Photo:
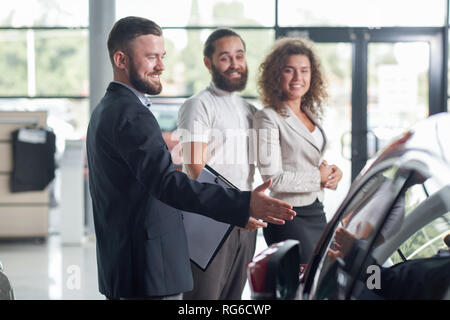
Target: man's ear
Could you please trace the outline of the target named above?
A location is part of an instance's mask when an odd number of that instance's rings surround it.
[[[115,65],[118,69],[126,69],[128,62],[128,57],[124,52],[119,50],[120,51],[116,51],[113,56],[113,60]]]
[[[212,68],[211,67],[211,61],[208,57],[204,57],[204,63],[206,67],[207,67],[210,72]]]

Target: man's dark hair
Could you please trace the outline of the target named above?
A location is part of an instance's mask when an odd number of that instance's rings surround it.
[[[126,53],[126,54],[130,54],[128,46],[130,41],[141,35],[146,35],[150,34],[158,36],[162,36],[162,30],[159,25],[152,21],[148,19],[133,16],[129,16],[121,19],[116,22],[112,28],[109,34],[107,45],[111,62],[114,68],[114,61],[113,57],[115,53],[120,50]]]
[[[234,36],[238,37],[242,42],[244,47],[244,50],[246,50],[246,46],[244,41],[241,37],[241,36],[231,29],[223,28],[216,30],[210,34],[206,41],[204,45],[203,55],[208,58],[211,59],[213,54],[215,50],[215,41],[225,37]]]

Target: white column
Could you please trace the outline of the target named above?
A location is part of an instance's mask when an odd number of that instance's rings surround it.
[[[66,140],[64,153],[61,162],[60,170],[61,174],[61,240],[62,244],[81,244],[84,239],[84,223],[85,219],[84,214],[84,170],[85,144],[84,140]]]
[[[105,93],[108,85],[113,79],[113,74],[108,52],[107,47],[107,39],[110,31],[116,20],[115,5],[116,0],[89,0],[89,57],[90,65],[89,69],[90,97],[89,101],[90,105],[90,112],[92,112]],[[88,233],[94,231],[91,199],[89,190],[85,190],[85,194],[86,210],[85,215]]]
[[[90,66],[89,70],[90,76],[90,110],[92,111],[104,95],[108,84],[113,78],[112,69],[107,49],[107,38],[110,30],[115,22],[115,0],[89,0],[89,52]]]

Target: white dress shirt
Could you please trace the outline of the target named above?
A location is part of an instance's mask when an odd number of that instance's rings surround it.
[[[255,167],[253,161],[249,157],[249,130],[251,126],[253,116],[257,109],[242,98],[236,93],[232,93],[219,89],[212,82],[208,87],[185,101],[179,110],[178,119],[178,130],[180,143],[193,142],[203,142],[208,144],[205,164],[209,165],[241,190],[252,190]]]
[[[324,138],[322,132],[318,127],[319,126],[315,126],[313,131],[311,133],[315,140],[319,149],[321,150],[323,147],[324,142]]]

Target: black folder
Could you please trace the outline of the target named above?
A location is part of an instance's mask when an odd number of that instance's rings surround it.
[[[234,227],[233,225],[220,222],[205,216],[190,212],[183,211],[183,221],[186,233],[188,243],[189,253],[191,261],[204,271],[206,270],[228,237]],[[217,184],[225,188],[239,189],[208,165],[205,166],[197,179],[198,182]]]

